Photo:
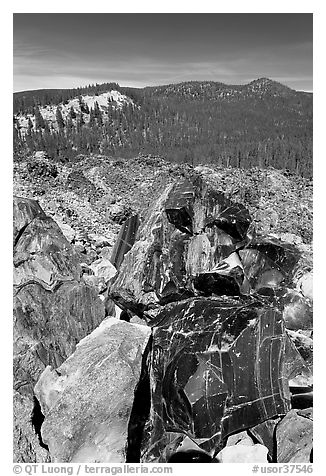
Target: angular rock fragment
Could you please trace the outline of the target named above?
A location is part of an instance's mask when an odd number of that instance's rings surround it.
[[[216,272],[206,273],[202,273],[196,276],[193,280],[194,286],[198,293],[204,296],[218,295],[233,296],[240,296],[240,284],[243,279],[243,275],[240,268],[239,272],[235,271],[233,275],[232,274],[228,275],[220,274]]]
[[[308,408],[300,410],[296,410],[297,415],[300,416],[304,417],[305,418],[309,418],[312,422],[313,420],[313,408],[311,407],[312,408]]]
[[[111,263],[116,267],[114,268],[119,269],[122,262],[126,253],[131,249],[135,241],[136,234],[139,227],[139,219],[138,215],[134,215],[127,219],[123,224],[121,228],[112,252],[111,257]]]
[[[78,344],[74,353],[56,370],[47,367],[41,376],[35,388],[35,393],[40,402],[45,419],[41,429],[42,439],[48,445],[52,462],[70,462],[117,463],[125,461],[128,432],[128,425],[134,398],[134,392],[140,376],[142,356],[150,335],[150,328],[129,323],[112,318],[102,321],[100,326]]]
[[[250,241],[250,243],[245,247],[249,249],[254,249],[258,251],[264,255],[269,259],[274,262],[277,267],[287,276],[292,275],[299,260],[300,256],[299,250],[293,245],[284,243],[280,241],[275,238],[271,238],[257,239],[257,238]]]
[[[14,216],[14,229],[18,230],[19,226],[23,226],[16,234],[16,239],[14,249],[14,284],[18,291],[27,284],[31,282],[38,283],[50,291],[63,282],[81,279],[80,278],[81,271],[77,256],[57,224],[49,217],[39,211],[38,206],[31,199],[32,204],[27,205],[27,199],[20,199],[16,198],[16,205],[15,210],[18,210],[17,222]],[[37,210],[36,216],[30,218],[30,210]],[[22,210],[27,211],[24,219],[22,216]]]
[[[250,285],[251,289],[258,291],[268,288],[275,289],[284,282],[285,276],[275,262],[274,262],[264,254],[255,249],[246,248],[239,251],[241,262],[243,266],[245,275]]]
[[[104,319],[104,308],[95,291],[81,281],[81,268],[77,256],[57,225],[51,218],[46,216],[36,201],[16,197],[14,201],[14,233],[16,237],[14,251],[14,385],[19,392],[32,394],[31,390],[40,374],[46,365],[59,366],[74,350],[76,343],[95,328]]]
[[[311,368],[313,363],[313,340],[311,336],[311,331],[299,330],[293,330],[287,329],[287,332],[292,341],[295,345],[300,354],[305,361],[307,365]]]
[[[14,341],[13,349],[14,355],[14,387],[33,407],[33,387],[47,364],[57,368],[73,352],[78,341],[91,332],[104,318],[104,306],[93,287],[85,285],[81,277],[81,268],[78,257],[56,223],[45,214],[37,202],[33,200],[16,197],[14,201]],[[16,429],[25,433],[27,440],[26,445],[32,453],[33,443],[29,438],[30,433],[26,430],[26,420],[23,413],[16,413]],[[28,461],[38,461],[39,455],[36,451],[34,456],[29,454]],[[23,457],[17,447],[16,461],[20,461]]]
[[[33,401],[26,396],[22,395],[15,391],[14,393],[13,408],[13,421],[14,425],[13,432],[13,462],[18,463],[33,463],[48,462],[49,460],[48,450],[41,446],[35,427],[33,424]]]
[[[37,201],[23,198],[21,197],[14,197],[13,204],[13,232],[14,246],[18,240],[25,229],[35,218],[40,217],[45,218],[45,214],[43,210],[40,206]]]
[[[159,305],[159,301],[164,297],[166,299],[168,295],[177,296],[185,292],[185,282],[180,281],[183,276],[184,262],[181,251],[184,246],[184,235],[172,225],[168,221],[166,216],[163,212],[163,205],[168,197],[169,187],[149,212],[137,234],[137,240],[130,251],[125,255],[117,276],[113,279],[110,289],[110,296],[120,307],[142,316],[145,310],[151,307]]]
[[[313,388],[311,387],[301,388],[303,387],[292,387],[291,389],[290,387],[291,393],[291,405],[293,409],[305,409],[310,408],[313,404]]]
[[[275,419],[270,419],[263,422],[249,429],[248,432],[251,435],[261,444],[267,447],[268,449],[269,460],[272,462],[276,462],[276,454],[275,433],[275,429],[281,418],[273,418]]]
[[[205,184],[201,178],[194,176],[167,188],[158,201],[149,211],[138,231],[134,245],[125,256],[118,274],[114,279],[110,291],[111,297],[121,308],[128,309],[142,317],[149,310],[158,309],[168,303],[188,298],[199,293],[205,288],[204,294],[212,292],[207,290],[206,282],[211,282],[210,287],[217,291],[213,294],[224,294],[223,287],[230,288],[225,294],[238,294],[233,291],[238,287],[236,280],[243,281],[241,276],[234,281],[234,276],[229,277],[215,270],[219,263],[245,244],[248,240],[246,235],[250,222],[248,211],[240,204],[233,203],[222,194]]]
[[[215,450],[228,435],[251,427],[277,416],[286,414],[290,409],[290,394],[288,384],[290,378],[307,370],[299,354],[293,358],[293,353],[297,352],[285,332],[283,321],[280,313],[269,308],[262,308],[257,301],[241,301],[229,298],[198,298],[168,305],[152,322],[153,330],[153,345],[151,371],[152,403],[151,419],[152,429],[150,448],[145,457],[145,461],[160,461],[160,456],[168,441],[167,432],[179,432],[187,435],[207,451]]]
[[[233,203],[225,197],[223,193],[219,193],[212,197],[214,198],[220,207],[216,217],[214,214],[214,219],[208,223],[213,224],[237,241],[241,241],[245,239],[251,220],[247,209],[241,203]]]
[[[183,233],[187,233],[191,235],[200,233],[206,227],[210,227],[215,226],[229,235],[236,241],[242,241],[246,236],[251,220],[248,211],[242,204],[232,202],[221,192],[210,187],[198,176],[194,176],[183,180],[175,184],[167,201],[165,207],[166,213],[170,222]]]
[[[281,285],[291,282],[296,263],[298,262],[300,255],[294,246],[282,244],[275,239],[264,240],[252,239],[239,253],[245,275],[250,285],[251,289],[262,293],[266,293],[266,289],[276,289]],[[241,292],[246,293],[245,288]]]
[[[55,293],[51,293],[38,284],[31,284],[23,288],[14,298],[14,386],[19,392],[32,395],[32,390],[39,376],[46,366],[50,365],[56,368],[74,351],[77,343],[99,325],[104,318],[104,307],[97,295],[96,290],[89,286],[75,282],[62,284]]]
[[[222,451],[218,453],[217,458],[220,463],[267,463],[268,461],[267,457],[268,449],[264,446],[260,444],[256,444],[252,446],[247,446],[239,444],[234,446],[226,446]]]
[[[255,291],[268,296],[273,296],[275,291],[280,287],[290,283],[293,277],[300,255],[298,249],[292,245],[283,243],[274,238],[263,239],[259,238],[253,238],[243,249],[239,250],[239,255],[245,278],[245,286],[242,286],[241,291],[244,294]]]
[[[290,410],[287,414],[276,427],[277,457],[277,462],[282,463],[306,463],[310,462],[310,457],[312,449],[313,433],[313,421],[300,415],[297,410]]]
[[[303,297],[300,293],[294,290],[289,289],[284,292],[281,292],[279,297],[280,305],[283,309],[283,316],[285,323],[286,327],[290,330],[303,330],[312,329],[313,321],[313,314],[311,302]]]
[[[90,265],[90,269],[94,272],[95,277],[103,278],[105,282],[106,283],[115,275],[117,271],[115,267],[112,265],[111,261],[105,258],[100,258],[95,261]]]
[[[235,255],[235,251],[241,246],[243,246],[243,242],[237,242],[229,235],[215,226],[209,226],[211,227],[206,227],[202,233],[190,237],[187,243],[186,266],[186,271],[187,275],[194,276],[200,273],[213,272],[222,260],[228,259],[231,255]]]
[[[201,294],[205,296],[215,295],[238,296],[242,293],[246,294],[243,289],[249,290],[248,281],[245,276],[242,264],[237,253],[235,252],[230,254],[227,258],[223,260],[209,272],[202,272],[196,275],[193,279],[194,288]]]
[[[55,216],[54,219],[59,226],[62,232],[70,244],[71,243],[75,240],[76,234],[76,232],[71,226],[66,223],[62,222],[59,218],[60,217]]]
[[[88,235],[89,239],[93,242],[95,247],[98,248],[110,247],[110,242],[108,238],[102,235],[92,234],[94,233],[89,233]]]
[[[185,179],[185,180],[176,184],[173,189],[171,195],[167,201],[165,209],[169,222],[171,223],[183,233],[193,235],[193,224],[195,193],[195,189],[193,185],[189,180]]]
[[[304,297],[313,301],[313,271],[306,273],[298,280],[297,285],[297,289],[302,293]]]
[[[232,435],[228,437],[226,444],[226,446],[244,445],[245,446],[252,446],[254,445],[254,441],[252,439],[246,431],[243,431]]]
[[[83,277],[84,282],[88,285],[92,286],[93,287],[97,290],[97,293],[101,294],[107,290],[107,286],[104,277],[95,276],[95,275],[84,274]]]

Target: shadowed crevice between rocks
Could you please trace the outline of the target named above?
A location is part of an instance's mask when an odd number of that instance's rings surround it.
[[[41,432],[41,428],[45,418],[42,412],[40,404],[38,400],[34,395],[33,397],[34,407],[33,407],[31,423],[38,438],[40,446],[48,451],[49,451],[49,447],[43,442]]]
[[[16,237],[15,238],[13,246],[15,249],[15,247],[23,234],[28,226],[30,225],[30,222],[28,223],[20,229]]]
[[[144,429],[146,422],[149,418],[151,403],[150,381],[148,365],[148,357],[152,348],[152,343],[153,339],[151,335],[143,355],[142,360],[141,373],[139,381],[134,394],[135,395],[128,427],[128,435],[126,453],[126,463],[139,463],[140,461]]]
[[[311,387],[290,387],[291,397],[291,405],[292,409],[305,409],[309,408],[313,406],[313,388]]]

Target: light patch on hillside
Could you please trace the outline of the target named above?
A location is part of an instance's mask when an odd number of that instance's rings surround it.
[[[56,111],[58,106],[60,107],[62,116],[65,121],[69,116],[72,107],[78,118],[81,114],[86,124],[89,120],[90,114],[81,111],[81,103],[88,107],[89,111],[95,108],[96,101],[104,117],[109,115],[111,109],[120,109],[122,106],[127,104],[134,105],[132,99],[115,90],[114,90],[97,95],[80,95],[81,100],[77,97],[70,100],[65,103],[61,103],[58,105],[49,105],[39,108],[43,118],[48,124],[50,130],[58,130],[58,125],[56,119]],[[28,128],[28,122],[30,118],[35,129],[35,115],[31,114],[22,115],[20,114],[16,114],[17,125],[19,128],[22,135],[25,135]]]

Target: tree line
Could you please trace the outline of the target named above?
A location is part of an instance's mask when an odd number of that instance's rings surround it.
[[[266,167],[270,166],[291,171],[309,178],[312,174],[312,110],[306,98],[301,101],[293,96],[288,104],[285,98],[245,98],[234,101],[223,101],[195,97],[190,100],[184,97],[176,97],[172,95],[158,95],[154,90],[119,89],[133,99],[134,104],[125,104],[120,108],[110,107],[107,113],[103,112],[96,102],[94,108],[90,109],[81,103],[81,112],[70,110],[68,117],[64,120],[59,106],[56,113],[57,129],[52,131],[40,112],[39,105],[34,104],[35,126],[30,122],[27,133],[23,138],[15,122],[14,127],[14,150],[17,157],[38,150],[45,150],[53,159],[70,160],[79,153],[85,154],[94,153],[120,157],[131,157],[140,153],[161,155],[169,160],[181,163],[199,164],[214,163],[224,166],[248,168],[254,166]],[[100,84],[95,93],[99,94],[106,88]],[[94,92],[91,86],[87,94]]]

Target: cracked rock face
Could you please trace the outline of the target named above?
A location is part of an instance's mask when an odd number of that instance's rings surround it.
[[[254,426],[267,420],[287,413],[291,408],[289,379],[298,375],[309,375],[309,370],[286,333],[281,313],[270,308],[263,308],[255,301],[238,301],[225,298],[201,298],[168,305],[153,321],[153,344],[151,366],[152,405],[151,414],[152,433],[148,451],[144,457],[146,461],[158,461],[167,443],[166,432],[172,431],[186,434],[207,452],[214,452],[228,435]]]
[[[14,284],[18,290],[31,283],[38,283],[45,289],[51,291],[64,282],[78,280],[81,272],[78,260],[72,248],[58,226],[53,219],[45,215],[43,211],[35,201],[26,199],[15,198],[14,205],[14,231],[15,235],[14,248]]]
[[[312,415],[304,412],[300,412],[292,409],[277,426],[276,430],[277,452],[277,461],[281,463],[302,463],[311,461],[312,455],[313,428]]]
[[[14,230],[15,236],[14,259],[14,384],[19,393],[32,394],[32,389],[43,369],[48,365],[58,366],[73,352],[77,342],[91,332],[104,318],[104,307],[93,288],[84,284],[81,280],[81,268],[74,251],[55,222],[44,214],[36,201],[16,197],[14,204]]]
[[[167,188],[142,221],[135,235],[134,244],[120,255],[119,273],[113,278],[109,294],[120,307],[145,319],[152,328],[153,341],[149,366],[151,394],[151,409],[143,440],[141,461],[160,462],[172,461],[186,435],[200,450],[214,458],[223,447],[229,436],[249,429],[264,449],[259,457],[275,459],[275,425],[297,405],[302,409],[311,403],[312,388],[311,365],[311,347],[305,349],[295,334],[300,328],[307,332],[312,329],[311,304],[295,288],[294,278],[298,270],[301,254],[296,246],[273,237],[256,236],[248,211],[240,204],[232,201],[197,176],[191,176]]]
[[[249,214],[241,204],[233,204],[221,194],[209,189],[199,176],[194,178],[193,183],[187,180],[168,187],[154,206],[149,211],[136,235],[134,244],[121,263],[121,268],[110,289],[111,296],[120,306],[141,315],[146,314],[149,309],[154,309],[167,303],[193,296],[200,292],[203,284],[194,280],[198,274],[208,273],[205,279],[225,281],[225,286],[214,286],[222,292],[228,285],[229,278],[222,272],[214,269],[222,259],[227,257],[243,245],[250,222]],[[130,275],[129,269],[133,269],[133,275]]]
[[[119,319],[99,319],[98,303],[91,293],[96,291],[79,279],[79,264],[73,266],[74,256],[67,239],[63,243],[54,225],[48,222],[34,202],[20,207],[17,245],[32,224],[42,231],[42,222],[54,230],[54,249],[50,254],[46,239],[24,238],[19,249],[17,299],[18,335],[29,335],[18,355],[24,365],[17,372],[20,387],[29,389],[47,365],[34,388],[45,418],[40,430],[41,443],[48,446],[52,462],[213,462],[283,462],[297,459],[302,420],[309,420],[303,447],[304,461],[309,462],[312,395],[312,303],[311,282],[298,281],[303,271],[301,250],[293,243],[287,243],[274,236],[257,235],[245,206],[222,194],[218,184],[210,184],[199,174],[194,173],[169,186],[142,216],[131,215],[122,226],[109,261],[118,272],[102,276],[106,268],[86,278],[104,278],[109,286],[104,298],[106,303],[114,302],[122,311]],[[61,245],[65,251],[60,258],[56,251]],[[61,333],[56,324],[62,322]],[[28,281],[34,275],[35,284]]]
[[[41,376],[35,388],[35,393],[41,405],[45,420],[42,426],[42,438],[44,443],[48,445],[52,462],[88,462],[96,463],[111,462],[120,463],[125,461],[129,422],[134,398],[134,392],[140,378],[142,358],[150,333],[150,328],[110,318],[102,322],[100,326],[89,335],[79,342],[74,353],[57,370],[47,367]]]
[[[56,223],[46,215],[36,201],[15,196],[14,203],[14,372],[14,387],[20,395],[25,395],[32,403],[33,395],[33,387],[47,364],[57,368],[75,349],[76,344],[104,320],[104,306],[93,287],[87,286],[81,279],[81,269],[76,254]],[[17,428],[21,419],[21,432],[25,432],[26,424],[17,412]],[[29,441],[30,435],[26,433],[25,438]],[[27,461],[35,461],[31,456]]]
[[[279,289],[290,284],[300,257],[300,252],[294,245],[283,243],[274,238],[265,239],[255,236],[248,212],[241,204],[229,200],[221,193],[208,186],[201,177],[195,176],[167,188],[160,198],[149,211],[135,233],[135,242],[130,251],[124,246],[125,241],[121,236],[115,247],[125,248],[119,257],[120,272],[113,280],[110,290],[111,295],[118,305],[150,320],[156,310],[168,303],[200,295],[248,295],[258,292],[264,295],[275,295]],[[296,312],[292,303],[290,308]]]
[[[13,409],[13,462],[22,463],[34,463],[49,462],[49,454],[47,450],[41,446],[33,424],[33,401],[27,396],[22,395],[14,390]]]

